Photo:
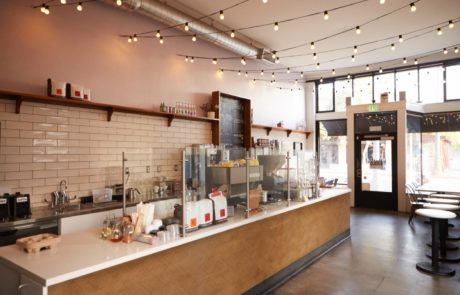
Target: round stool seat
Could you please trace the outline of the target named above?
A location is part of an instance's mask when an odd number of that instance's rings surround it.
[[[425,198],[424,200],[427,202],[433,203],[450,204],[456,205],[460,204],[460,202],[459,200],[451,199],[433,198]]]
[[[456,214],[452,212],[443,210],[435,209],[417,209],[415,212],[416,214],[427,217],[431,218],[442,219],[451,219],[456,217]]]
[[[434,193],[429,195],[430,198],[438,198],[451,199],[455,199],[459,200],[460,199],[460,195],[448,194],[444,194]]]
[[[431,209],[435,209],[451,211],[460,210],[460,206],[449,204],[439,204],[425,203],[427,204],[423,204],[423,208]]]

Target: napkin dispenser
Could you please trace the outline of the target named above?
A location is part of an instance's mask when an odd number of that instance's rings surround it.
[[[226,221],[228,216],[227,207],[227,200],[225,196],[224,197],[221,191],[217,191],[210,194],[209,193],[209,197],[213,203],[213,211],[214,223],[218,223]]]

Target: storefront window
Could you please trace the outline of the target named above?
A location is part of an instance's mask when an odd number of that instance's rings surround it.
[[[334,82],[335,96],[335,111],[338,112],[344,112],[346,109],[346,97],[352,97],[352,81],[349,79],[345,80],[338,80]]]
[[[399,99],[400,92],[405,91],[406,101],[412,103],[416,103],[419,101],[418,90],[418,70],[414,69],[414,70],[401,71],[396,73],[396,93]]]
[[[451,100],[460,99],[460,65],[453,65],[455,66],[450,66],[446,67],[446,100]]]
[[[381,94],[386,93],[388,94],[388,102],[394,102],[395,100],[395,95],[394,91],[395,83],[395,77],[394,73],[385,73],[387,74],[383,74],[374,76],[374,98],[376,103],[379,103],[380,101]]]
[[[329,111],[333,111],[333,83],[322,83],[318,85],[318,103],[317,110],[318,112]]]
[[[352,100],[352,104],[354,105],[365,104],[371,104],[372,102],[373,97],[372,84],[372,76],[365,76],[367,77],[362,77],[356,78],[353,80],[354,88],[354,94]]]
[[[419,72],[420,78],[420,97],[421,103],[425,104],[432,103],[439,103],[444,101],[443,67],[441,66],[435,66],[437,67],[421,68]]]

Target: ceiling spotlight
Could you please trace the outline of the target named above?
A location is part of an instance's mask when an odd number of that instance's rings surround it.
[[[415,3],[411,3],[410,6],[410,8],[411,12],[415,12],[417,8],[416,9]]]
[[[212,62],[215,66],[217,63],[217,59],[215,58],[213,58]]]
[[[356,53],[358,52],[358,47],[355,45],[353,49],[353,52]]]
[[[262,1],[265,5],[268,1],[269,0],[262,0]]]
[[[355,29],[356,34],[358,34],[358,36],[361,32],[360,26],[357,26]]]
[[[316,66],[317,69],[321,68],[320,67],[320,63],[317,63]]]
[[[83,9],[82,2],[79,2],[77,5],[76,9],[81,12]]]
[[[328,20],[329,19],[329,15],[327,10],[325,11],[324,12],[324,20]]]
[[[164,42],[164,40],[162,36],[160,36],[159,40],[160,44],[163,44]]]
[[[451,20],[449,20],[449,22],[448,26],[450,29],[454,28],[454,22]]]
[[[224,20],[225,17],[224,14],[223,10],[220,10],[219,15],[220,19],[223,20]]]
[[[354,62],[355,60],[355,55],[352,55],[351,57],[351,61]]]
[[[156,38],[160,38],[161,34],[160,35],[160,30],[157,30],[156,34]]]
[[[275,22],[274,25],[274,30],[277,31],[278,31],[279,27],[278,22]]]
[[[398,39],[399,37],[399,41],[401,44],[404,40],[404,39],[402,35],[399,35]]]
[[[116,4],[119,6],[123,5],[122,4],[122,0],[116,0]],[[66,4],[66,0],[61,0],[61,4]]]
[[[232,30],[230,35],[232,39],[233,38],[235,37],[235,30]]]
[[[335,69],[332,70],[332,75],[335,75],[336,73]]]
[[[187,21],[185,24],[184,30],[186,31],[189,31],[189,26]]]
[[[414,65],[417,65],[418,64],[418,60],[416,59],[414,59]]]
[[[459,51],[458,47],[455,47],[454,49],[454,53],[458,54],[459,52]]]
[[[310,49],[313,49],[311,50],[315,49],[315,45],[314,42],[311,42],[310,47]]]
[[[367,63],[366,68],[367,72],[370,68],[370,67]]]
[[[246,65],[246,62],[245,57],[242,57],[241,59],[241,63],[244,65]]]
[[[404,56],[403,60],[403,64],[406,64],[407,62],[407,60]]]
[[[447,48],[444,48],[443,51],[444,54],[448,54],[448,52]]]
[[[394,43],[392,44],[391,45],[391,50],[393,50],[393,52],[396,48]]]
[[[272,53],[272,58],[275,59],[276,59],[276,55],[277,53],[278,52],[274,51]]]
[[[379,68],[379,73],[382,73],[383,71],[382,67]]]
[[[197,38],[195,33],[192,37],[192,41],[194,42],[198,39]]]
[[[316,60],[317,58],[317,54],[315,53],[313,53],[313,59]]]

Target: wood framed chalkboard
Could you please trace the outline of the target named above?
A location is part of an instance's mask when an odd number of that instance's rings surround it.
[[[229,146],[242,147],[249,149],[251,146],[251,107],[249,99],[239,97],[217,91],[212,93],[212,104],[216,109],[214,110],[219,121],[213,124],[213,144],[217,145],[222,144]]]

